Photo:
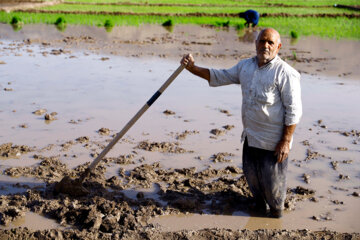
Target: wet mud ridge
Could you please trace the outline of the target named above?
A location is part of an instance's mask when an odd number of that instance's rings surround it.
[[[24,145],[13,145],[13,143],[5,143],[0,145],[0,159],[2,158],[4,159],[9,158],[20,157],[22,154],[34,151],[34,148]]]
[[[97,11],[74,11],[52,10],[30,9],[20,9],[16,12],[40,13],[57,14],[80,14],[97,15],[95,14],[104,15],[108,15],[121,16],[125,15],[138,16],[166,16],[187,17],[231,17],[238,18],[238,13],[205,13],[201,12],[189,13],[145,13],[123,12],[119,12]],[[348,13],[334,14],[330,13],[310,14],[301,14],[279,13],[262,13],[260,17],[307,17],[330,18],[342,17],[353,18],[360,18],[360,14],[353,13],[349,14]]]
[[[331,5],[325,6],[327,5],[317,6],[316,5],[310,6],[299,5],[281,4],[266,3],[263,5],[247,5],[225,4],[205,4],[207,3],[202,4],[180,3],[152,3],[144,2],[146,3],[122,2],[105,3],[93,2],[85,2],[65,1],[67,2],[63,2],[63,4],[74,5],[103,5],[124,6],[152,6],[150,7],[159,6],[169,6],[167,7],[176,6],[198,7],[254,7],[283,7],[294,8],[298,7],[307,8],[332,8],[335,6]]]
[[[1,1],[0,2],[0,10],[8,12],[35,8],[47,6],[50,6],[61,3],[63,1],[61,0],[43,1],[39,0],[12,0],[14,1],[8,0],[3,0]]]
[[[89,191],[88,195],[81,197],[75,197],[60,193],[54,193],[55,183],[64,176],[78,178],[90,164],[82,164],[70,170],[61,160],[61,155],[45,156],[26,146],[19,146],[8,143],[1,145],[2,156],[15,157],[18,153],[25,154],[32,154],[32,158],[39,162],[35,165],[23,167],[10,167],[5,169],[2,174],[13,177],[33,177],[46,182],[46,188],[25,186],[17,186],[29,189],[24,193],[4,195],[0,195],[0,223],[5,226],[22,217],[29,211],[54,219],[61,225],[71,230],[65,230],[55,229],[35,232],[25,228],[6,230],[0,230],[0,238],[27,238],[33,236],[45,238],[73,238],[92,239],[117,237],[127,239],[143,239],[144,235],[149,239],[159,238],[168,239],[176,239],[180,236],[187,236],[190,232],[167,233],[152,224],[148,224],[148,220],[153,217],[172,214],[187,213],[199,213],[222,214],[237,211],[251,211],[252,198],[241,168],[230,165],[220,169],[215,169],[211,167],[198,172],[195,167],[178,169],[164,169],[158,161],[152,164],[142,164],[126,171],[121,167],[117,175],[108,178],[104,177],[107,170],[112,164],[123,166],[137,161],[141,162],[141,158],[135,150],[131,154],[105,158],[84,183],[83,186]],[[180,143],[141,141],[133,148],[145,151],[155,151],[163,153],[188,154],[189,151],[180,147]],[[316,192],[299,186],[295,188],[289,188],[285,206],[288,211],[294,210],[298,201],[311,200]],[[85,148],[97,144],[100,149],[104,147],[100,144],[96,143],[86,136],[82,136],[58,145],[65,153],[74,146],[80,144]],[[192,232],[194,239],[201,237],[207,238],[213,235],[226,236],[230,234],[229,230],[214,229]],[[137,189],[149,189],[155,185],[158,190],[155,197],[145,197],[144,192],[138,191],[135,199],[127,197],[123,191]],[[232,231],[231,236],[258,236],[259,232],[241,231]],[[223,159],[233,154],[220,153],[213,156],[215,162],[229,162]],[[277,232],[261,232],[265,235]],[[288,230],[287,234],[295,234]],[[309,236],[315,233],[307,232]],[[227,126],[228,130],[234,126]]]
[[[164,232],[157,226],[148,223],[149,219],[158,216],[185,213],[196,213],[225,214],[236,211],[251,211],[253,201],[241,168],[230,165],[220,169],[215,169],[211,167],[198,172],[195,167],[178,169],[164,169],[158,161],[152,164],[142,164],[126,171],[121,167],[117,175],[106,179],[105,174],[110,164],[117,164],[121,166],[134,163],[139,155],[134,150],[133,154],[105,158],[84,183],[84,187],[89,191],[88,195],[81,197],[75,197],[60,193],[55,195],[54,188],[56,181],[64,176],[76,178],[88,167],[89,163],[82,164],[73,169],[69,169],[60,160],[60,156],[46,156],[36,153],[32,157],[39,162],[33,166],[23,167],[11,167],[4,170],[3,174],[14,177],[24,176],[37,178],[47,183],[45,188],[22,186],[18,186],[29,189],[24,193],[4,195],[0,195],[0,224],[7,225],[16,220],[25,216],[26,212],[33,212],[55,220],[67,230],[57,229],[33,231],[26,228],[16,228],[9,230],[0,230],[0,239],[38,238],[47,239],[111,239],[115,238],[130,239],[206,239],[217,237],[232,239],[244,238],[251,239],[266,238],[275,236],[279,239],[317,239],[329,236],[350,239],[359,237],[359,234],[338,233],[329,231],[314,232],[306,230],[293,231],[289,230],[262,230],[252,231],[246,230],[206,229],[195,231]],[[288,189],[285,207],[288,212],[296,209],[296,203],[300,201],[314,201],[315,191],[299,186]],[[187,150],[178,147],[179,143],[156,142],[144,141],[137,144],[134,148],[146,151],[156,151],[166,153],[187,154]],[[152,188],[155,184],[158,190],[155,197],[145,197],[144,192],[138,191],[135,198],[129,198],[123,192],[127,190]],[[85,147],[92,143],[89,137],[83,136],[71,141],[66,142],[65,152],[75,144],[81,144]],[[30,148],[25,146],[19,147],[9,143],[2,145],[2,151],[26,151],[31,155]],[[232,154],[220,153],[214,155],[214,161],[227,162],[221,159]]]
[[[44,190],[30,189],[24,194],[5,195],[0,196],[0,224],[6,225],[19,218],[23,217],[27,211],[31,211],[56,220],[60,224],[69,229],[65,230],[56,229],[39,231],[32,231],[26,228],[20,228],[8,230],[0,230],[0,238],[15,239],[33,237],[47,239],[72,239],[76,238],[87,239],[111,239],[115,238],[130,239],[178,239],[179,237],[189,239],[208,239],[212,237],[225,237],[229,239],[245,238],[254,239],[273,236],[283,239],[291,238],[298,239],[306,238],[313,239],[329,236],[336,237],[360,237],[356,234],[345,234],[327,231],[313,232],[306,230],[293,231],[275,230],[264,230],[252,231],[244,230],[234,231],[223,229],[206,229],[197,231],[163,232],[155,226],[146,222],[152,217],[184,212],[199,213],[207,211],[213,214],[222,214],[229,211],[242,210],[248,211],[248,207],[251,202],[250,193],[241,169],[233,166],[218,170],[210,168],[197,172],[195,168],[174,169],[164,170],[158,162],[151,165],[144,164],[133,169],[127,173],[120,171],[118,176],[105,179],[106,164],[99,165],[83,185],[90,191],[88,196],[75,198],[62,194],[53,194],[54,180],[58,175],[49,172],[66,173],[74,177],[83,171],[86,165],[79,166],[73,170],[68,170],[62,165],[56,164],[56,159],[52,161],[43,157],[38,158],[43,159],[38,166],[31,170],[17,169],[22,174],[27,174],[43,179],[47,182],[47,186]],[[300,187],[288,190],[288,196],[285,207],[289,210],[293,210],[297,201],[308,199],[314,195],[314,191]],[[126,197],[122,190],[130,189],[135,186],[144,188],[148,188],[156,183],[159,187],[159,200],[151,198],[146,198],[142,192],[138,192],[135,199]],[[41,168],[44,175],[39,174],[39,167],[48,166],[49,168]]]

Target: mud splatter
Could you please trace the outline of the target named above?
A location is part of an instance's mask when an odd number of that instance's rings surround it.
[[[180,144],[177,142],[173,143],[169,142],[159,142],[141,141],[136,148],[141,149],[152,152],[155,151],[166,153],[181,153],[192,152],[179,147]]]
[[[10,158],[19,157],[23,154],[31,152],[35,150],[35,148],[24,145],[19,145],[21,146],[15,145],[14,145],[11,143],[7,143],[0,145],[0,156],[4,158]]]

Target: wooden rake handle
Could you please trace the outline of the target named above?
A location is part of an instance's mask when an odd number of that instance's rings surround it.
[[[185,65],[180,65],[175,71],[159,89],[144,105],[123,128],[106,147],[95,159],[81,176],[79,180],[80,183],[84,181],[84,180],[97,165],[102,159],[111,149],[126,133],[143,114],[159,97],[165,90],[175,79],[181,72],[185,67]]]

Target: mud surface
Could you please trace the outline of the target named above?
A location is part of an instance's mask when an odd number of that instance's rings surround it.
[[[19,145],[14,145],[11,143],[5,143],[1,145],[0,146],[0,157],[4,158],[9,158],[20,157],[22,154],[27,153],[33,151],[33,148],[30,147],[25,145],[17,146]]]
[[[3,0],[5,1],[0,1],[0,10],[3,11],[9,12],[13,11],[30,9],[47,6],[50,6],[61,3],[63,1],[61,0],[46,1],[34,0],[29,0],[25,1],[17,0],[12,1],[10,0]]]
[[[285,239],[358,239],[360,230],[358,226],[360,210],[359,161],[359,114],[354,104],[360,101],[358,93],[360,89],[358,69],[339,54],[335,48],[317,52],[309,45],[290,45],[289,39],[284,39],[284,57],[296,48],[297,60],[288,60],[298,68],[323,69],[310,74],[302,74],[304,116],[296,131],[293,149],[289,158],[288,187],[284,216],[281,220],[268,218],[254,210],[253,202],[241,168],[241,112],[240,107],[241,95],[239,87],[208,88],[207,84],[184,71],[167,91],[109,153],[84,182],[83,187],[90,193],[77,197],[53,192],[55,184],[66,176],[77,179],[132,116],[177,67],[182,51],[194,52],[201,65],[229,67],[239,59],[253,55],[253,43],[242,42],[231,32],[220,32],[212,28],[178,29],[171,33],[159,27],[156,34],[124,27],[108,35],[97,28],[79,30],[75,27],[65,34],[42,25],[49,35],[25,29],[13,34],[3,24],[0,28],[1,43],[0,48],[1,72],[0,89],[12,87],[13,91],[1,91],[2,96],[0,114],[0,211],[0,239],[40,238],[47,239],[207,239],[216,238],[237,239],[241,238],[252,239],[270,238]],[[345,52],[357,51],[358,42],[339,42]],[[310,39],[308,44],[332,46],[331,40]],[[27,224],[35,219],[44,220],[41,229]],[[222,41],[227,41],[235,49],[220,47]],[[117,36],[117,31],[130,32],[125,38]],[[336,70],[327,71],[328,67],[334,65]]]
[[[254,41],[260,29],[244,30],[238,32],[232,28],[216,28],[208,26],[194,26],[178,25],[168,31],[164,26],[147,25],[136,27],[114,27],[109,34],[104,28],[77,26],[68,26],[64,32],[60,32],[52,25],[25,25],[19,32],[14,32],[10,25],[0,24],[0,36],[4,39],[13,39],[22,41],[26,44],[38,44],[51,48],[40,52],[45,56],[52,55],[63,55],[71,58],[76,56],[71,52],[75,49],[84,49],[86,54],[92,53],[99,54],[107,54],[111,56],[121,56],[146,59],[159,58],[172,60],[177,62],[180,57],[187,53],[192,53],[199,65],[210,64],[215,67],[232,67],[238,60],[254,56]],[[317,75],[336,76],[348,79],[358,79],[360,72],[357,55],[355,53],[360,46],[360,41],[323,39],[315,37],[301,38],[295,41],[282,35],[283,46],[280,52],[280,56],[302,73]]]

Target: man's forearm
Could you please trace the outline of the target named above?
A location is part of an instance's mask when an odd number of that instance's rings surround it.
[[[194,65],[195,66],[185,68],[190,71],[192,73],[202,78],[207,80],[209,83],[210,79],[210,70],[206,68],[199,67]]]
[[[291,125],[287,126],[285,125],[283,130],[282,139],[280,140],[287,142],[289,142],[290,144],[291,139],[296,127],[296,124]]]
[[[278,144],[277,145],[275,151],[275,155],[277,155],[277,161],[280,163],[285,160],[288,156],[290,149],[290,143],[294,132],[296,127],[296,124],[292,124],[294,125],[286,126],[285,124],[283,131],[282,137]]]

